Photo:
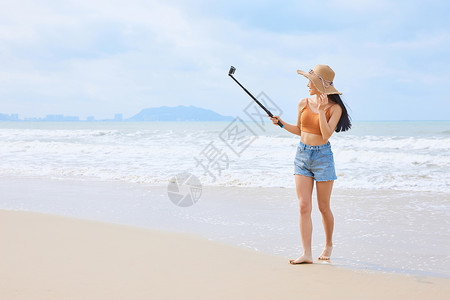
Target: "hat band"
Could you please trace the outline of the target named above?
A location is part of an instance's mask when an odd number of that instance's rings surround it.
[[[333,82],[331,81],[326,80],[322,78],[323,77],[313,71],[311,68],[309,71],[309,74],[317,76],[321,80],[324,90],[325,94],[326,92],[326,88],[330,86],[333,86]]]

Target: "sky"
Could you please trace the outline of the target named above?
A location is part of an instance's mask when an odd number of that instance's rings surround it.
[[[48,114],[78,115],[83,119],[87,117],[112,118],[117,112],[128,118],[148,107],[190,105],[213,110],[223,115],[239,116],[251,100],[227,75],[230,65],[236,66],[235,77],[255,95],[263,92],[282,109],[282,120],[296,122],[298,100],[308,96],[307,79],[297,74],[296,69],[309,71],[317,64],[327,64],[337,73],[333,84],[339,90],[353,120],[450,120],[450,105],[446,89],[450,82],[450,2],[442,0],[410,1],[367,0],[275,1],[137,0],[39,0],[1,0],[0,21],[0,113],[18,113],[20,117],[42,117]]]

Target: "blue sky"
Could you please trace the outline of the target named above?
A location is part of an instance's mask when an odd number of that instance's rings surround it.
[[[255,94],[264,91],[284,112],[282,119],[295,122],[297,102],[307,95],[307,80],[296,73],[297,69],[308,70],[318,63],[330,65],[336,71],[335,86],[340,90],[354,120],[449,120],[450,106],[445,88],[450,83],[450,5],[448,1],[325,0],[321,1],[202,1],[88,0],[61,1],[3,0],[0,12],[0,113],[19,113],[20,117],[42,116],[49,114],[79,115],[82,119],[91,114],[97,118],[110,118],[117,112],[128,118],[146,107],[192,105],[210,109],[224,115],[237,116],[251,99],[226,75],[231,64],[237,68],[236,78]]]

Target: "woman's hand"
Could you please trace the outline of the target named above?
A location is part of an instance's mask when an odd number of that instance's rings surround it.
[[[273,124],[277,125],[279,124],[277,124],[279,120],[282,124],[284,124],[280,117],[275,115],[274,116],[270,118],[273,123]],[[269,114],[268,116],[270,117]]]
[[[322,93],[317,99],[318,99],[318,110],[320,111],[324,111],[328,104],[328,98],[326,93]]]

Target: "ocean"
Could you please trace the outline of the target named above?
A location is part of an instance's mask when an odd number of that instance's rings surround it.
[[[75,177],[79,179],[92,178],[159,185],[166,184],[176,175],[185,172],[195,174],[203,186],[278,187],[295,187],[292,174],[294,157],[300,138],[270,123],[245,122],[237,118],[231,122],[84,122],[64,123],[24,122],[0,122],[0,175],[26,175],[59,178]],[[410,191],[427,191],[450,192],[450,121],[417,122],[409,121],[399,122],[354,122],[352,130],[342,133],[334,133],[330,140],[334,154],[338,179],[334,185],[339,188],[352,188],[372,190],[383,189]]]

